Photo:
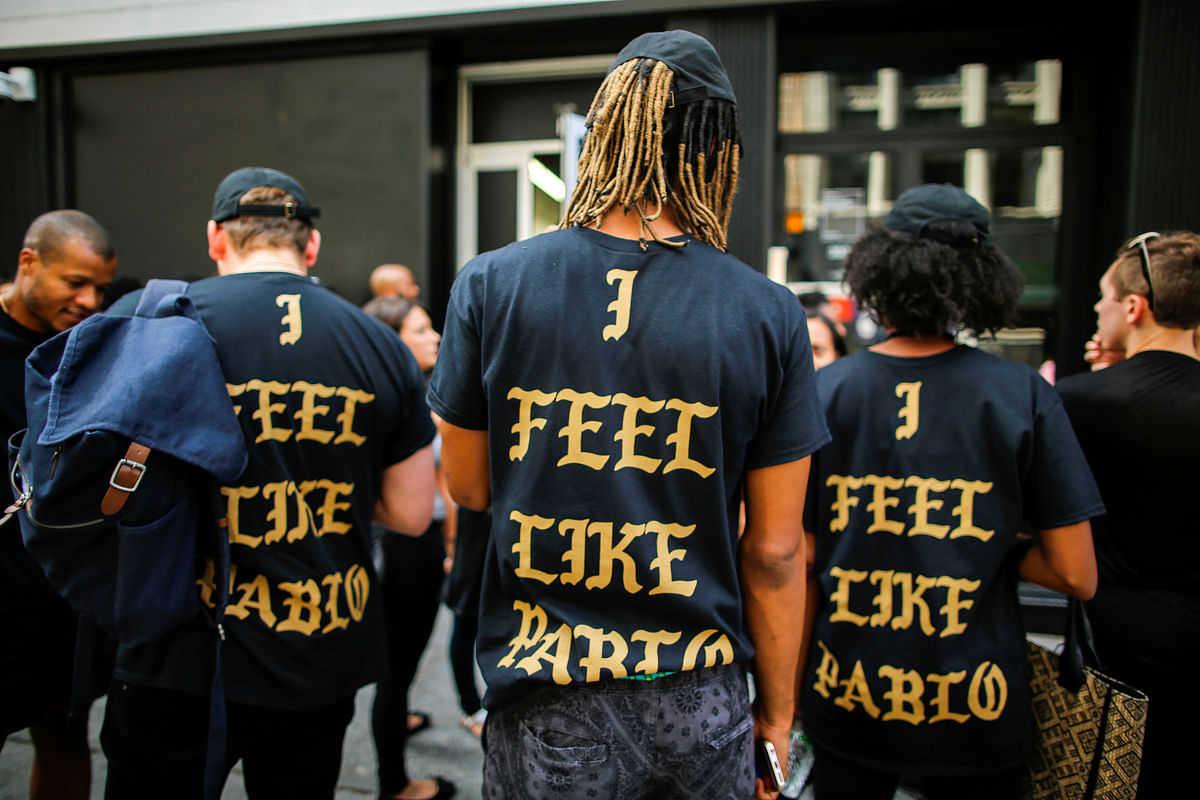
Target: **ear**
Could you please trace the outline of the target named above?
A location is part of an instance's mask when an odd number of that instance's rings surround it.
[[[304,251],[304,263],[307,268],[311,268],[316,264],[321,242],[320,232],[314,228],[311,232]]]
[[[23,248],[20,252],[18,258],[18,264],[17,277],[22,277],[31,278],[36,274],[41,265],[41,261],[37,252],[30,248]]]
[[[1150,310],[1148,298],[1140,294],[1132,293],[1125,298],[1125,319],[1127,323],[1132,326],[1152,318],[1154,313]]]
[[[228,242],[224,229],[217,223],[210,219],[207,224],[206,230],[208,245],[208,253],[211,259],[215,262],[220,262],[226,259],[228,248]]]

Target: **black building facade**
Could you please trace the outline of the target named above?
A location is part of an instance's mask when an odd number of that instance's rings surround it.
[[[0,49],[0,69],[31,68],[38,94],[32,103],[0,99],[0,248],[14,269],[23,231],[34,215],[53,208],[78,207],[93,213],[115,236],[123,274],[193,278],[210,273],[203,236],[213,186],[232,168],[254,163],[295,173],[323,209],[321,277],[353,302],[365,299],[367,273],[378,263],[397,261],[412,265],[437,320],[458,267],[473,253],[536,232],[557,218],[562,177],[569,171],[558,123],[565,111],[584,112],[608,60],[629,39],[643,31],[685,27],[709,38],[723,55],[739,97],[745,152],[729,248],[745,261],[800,288],[834,289],[847,242],[903,190],[926,181],[948,181],[965,186],[992,207],[997,239],[1027,274],[1022,323],[1045,334],[1037,356],[1056,358],[1061,374],[1082,369],[1082,345],[1093,331],[1096,283],[1120,242],[1146,229],[1200,228],[1200,109],[1200,5],[1190,0],[1138,0],[1085,16],[1062,3],[1015,0],[969,4],[907,0],[814,0],[786,3],[616,1],[439,16],[398,17],[326,26]]]

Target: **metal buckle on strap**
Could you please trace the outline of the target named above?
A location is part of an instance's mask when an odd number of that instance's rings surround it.
[[[117,462],[109,481],[109,485],[101,501],[100,510],[106,516],[111,516],[119,512],[133,492],[137,490],[146,472],[146,462],[151,452],[150,448],[135,441],[131,441],[123,457]]]
[[[141,481],[145,474],[146,468],[145,464],[125,458],[122,458],[117,464],[110,478],[109,485],[114,488],[123,491],[131,493],[137,490]],[[136,478],[133,482],[132,486],[125,486],[118,482],[118,479],[121,474],[122,468],[127,468],[136,472]]]
[[[14,492],[20,491],[14,501],[4,509],[3,515],[0,519],[0,525],[4,524],[15,514],[28,503],[32,495],[32,486],[27,484],[23,473],[20,468],[20,460],[15,458],[10,475],[10,484]]]

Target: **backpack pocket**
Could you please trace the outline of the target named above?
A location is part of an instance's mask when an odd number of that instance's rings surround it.
[[[159,518],[147,523],[135,525],[117,522],[117,576],[114,601],[114,621],[117,637],[123,644],[133,646],[154,640],[176,627],[190,621],[201,610],[195,578],[196,526],[199,519],[193,496],[186,496]]]

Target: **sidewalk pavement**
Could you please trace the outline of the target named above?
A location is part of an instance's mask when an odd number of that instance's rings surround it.
[[[442,606],[432,637],[421,662],[410,696],[412,708],[431,713],[433,725],[410,740],[407,751],[409,775],[418,779],[441,775],[455,783],[461,800],[481,800],[482,750],[477,740],[458,723],[461,715],[447,657],[452,615]],[[376,765],[370,730],[370,709],[375,687],[369,685],[358,692],[355,715],[348,730],[344,748],[342,769],[335,800],[360,800],[377,798]],[[0,754],[0,800],[26,800],[33,749],[26,731],[9,737]],[[97,741],[103,714],[103,699],[92,707],[89,723],[93,765],[92,800],[102,800],[105,770],[105,760]],[[235,767],[222,795],[222,800],[246,800],[239,767]]]

